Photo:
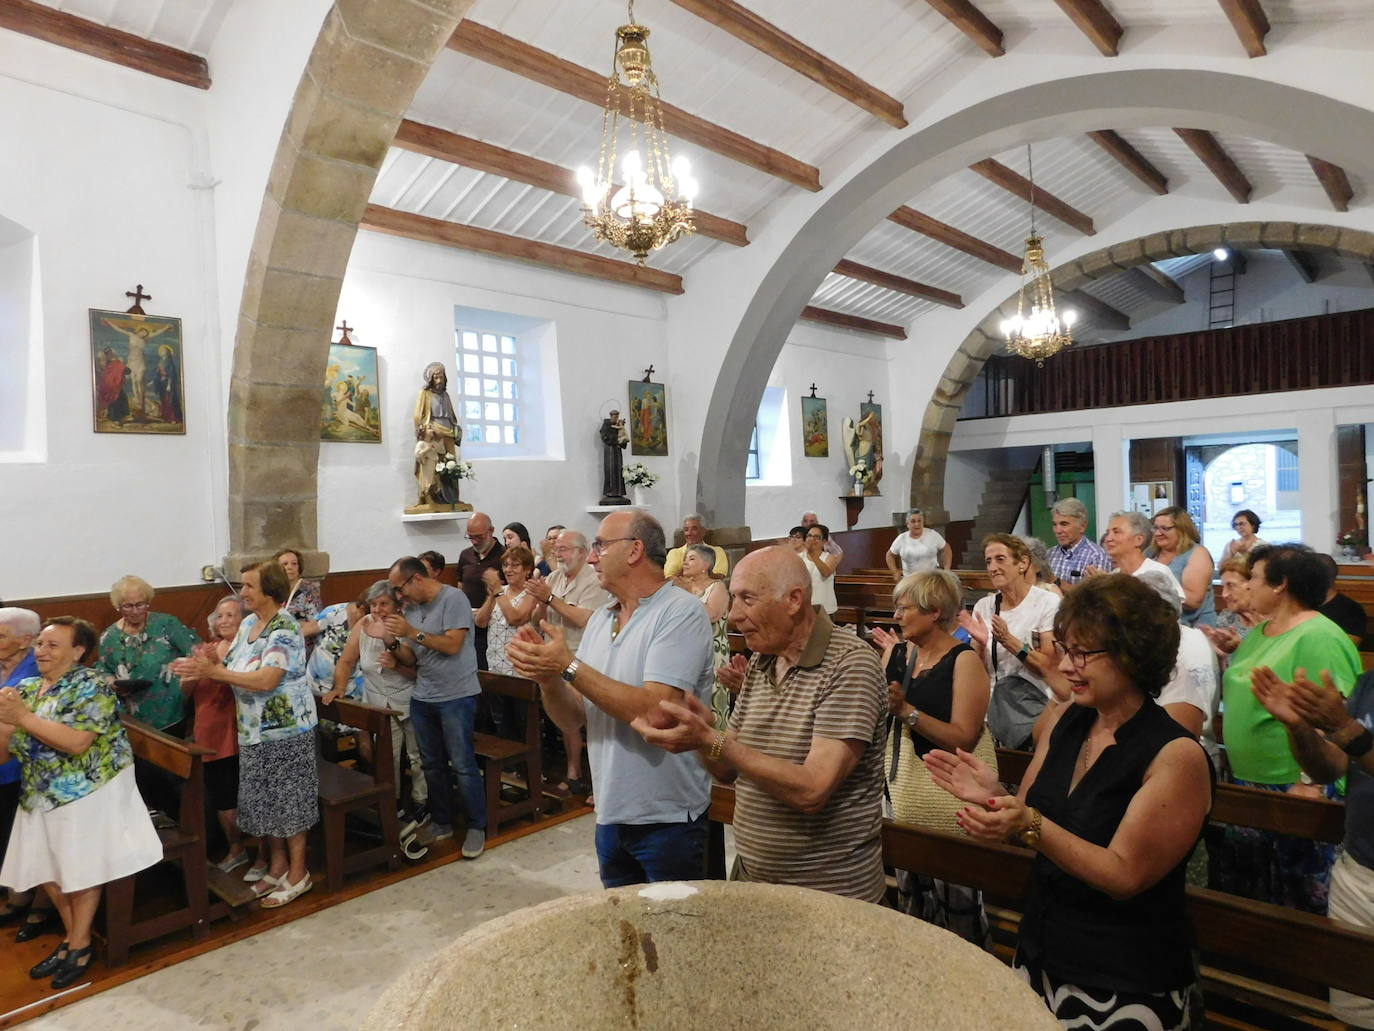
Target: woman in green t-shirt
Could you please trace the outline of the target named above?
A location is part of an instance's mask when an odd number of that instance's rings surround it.
[[[1314,678],[1327,670],[1342,694],[1348,695],[1361,670],[1359,654],[1340,629],[1316,610],[1325,598],[1330,577],[1315,553],[1301,544],[1259,545],[1250,554],[1249,607],[1263,620],[1238,644],[1223,678],[1223,733],[1231,781],[1242,785],[1312,797],[1337,797],[1336,785],[1314,785],[1304,778],[1283,726],[1264,709],[1251,690],[1252,672],[1269,667],[1282,681],[1291,682],[1300,668]],[[1330,844],[1247,828],[1223,825],[1208,832],[1209,885],[1234,894],[1321,914],[1326,912],[1327,880],[1335,849]]]

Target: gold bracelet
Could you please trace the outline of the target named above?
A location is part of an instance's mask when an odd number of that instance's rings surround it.
[[[713,762],[720,761],[727,736],[725,732],[717,732],[716,738],[711,747],[708,754],[708,760]]]
[[[1011,841],[1032,849],[1036,848],[1041,838],[1043,818],[1041,812],[1033,807],[1028,807],[1031,821],[1028,827],[1012,836]]]

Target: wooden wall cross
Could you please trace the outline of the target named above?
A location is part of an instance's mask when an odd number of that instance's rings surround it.
[[[339,326],[334,327],[342,333],[337,343],[342,344],[351,344],[351,339],[349,335],[352,329],[357,327],[349,327],[345,318]]]
[[[817,386],[814,382],[810,387],[810,398],[817,398]]]
[[[133,298],[134,302],[132,306],[126,310],[127,314],[147,315],[141,305],[141,300],[152,300],[151,295],[144,294],[142,283],[136,285],[135,291],[125,291],[125,297]]]
[[[874,391],[870,390],[867,396],[867,402],[871,405],[874,401]]]
[[[642,382],[647,383],[651,382],[651,376],[656,371],[652,363],[644,372]]]

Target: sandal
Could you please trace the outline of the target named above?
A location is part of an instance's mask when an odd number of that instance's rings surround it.
[[[69,943],[64,940],[44,959],[30,969],[29,974],[30,978],[37,980],[48,976],[56,972],[66,960],[69,952]]]
[[[274,877],[267,873],[259,879],[253,884],[252,891],[253,895],[260,899],[278,889],[285,881],[285,875],[281,878]]]
[[[214,865],[217,870],[223,873],[227,874],[232,872],[249,861],[249,854],[245,851],[232,856],[228,855],[223,859]]]
[[[281,879],[279,888],[261,899],[260,906],[265,909],[272,909],[284,906],[309,890],[314,886],[308,871],[300,882],[293,886],[288,883],[284,875]]]
[[[248,869],[243,876],[242,880],[247,883],[255,883],[261,881],[264,877],[268,876],[269,865],[266,863],[260,864],[255,864]]]
[[[85,976],[93,960],[93,944],[82,949],[70,950],[53,977],[51,984],[54,989],[66,988],[80,980]]]
[[[567,779],[562,783],[567,786],[568,791],[571,795],[584,796],[591,794],[592,790],[592,783],[590,778],[584,777]]]

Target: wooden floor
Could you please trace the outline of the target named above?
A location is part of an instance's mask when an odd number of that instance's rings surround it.
[[[253,904],[234,911],[234,918],[215,922],[203,940],[193,942],[189,930],[134,948],[128,963],[111,971],[100,957],[92,964],[90,980],[59,993],[49,988],[49,980],[34,981],[26,972],[49,953],[60,940],[60,934],[50,934],[20,945],[14,942],[15,927],[4,928],[0,948],[0,1029],[12,1027],[52,1010],[164,968],[417,875],[460,860],[461,835],[437,845],[419,862],[405,861],[403,868],[391,874],[379,865],[374,872],[351,877],[337,895],[325,893],[323,871],[316,869],[312,854],[312,875],[316,888],[279,910],[264,910]],[[513,822],[486,842],[489,850],[592,811],[581,799],[564,799],[561,813]]]

